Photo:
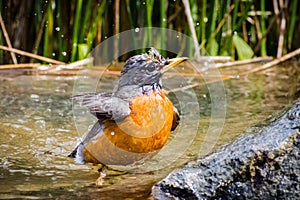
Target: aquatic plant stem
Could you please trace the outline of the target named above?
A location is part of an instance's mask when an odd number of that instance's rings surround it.
[[[298,1],[299,0],[293,0],[292,5],[292,9],[290,23],[288,34],[288,49],[291,49],[292,47],[293,38],[295,27],[296,21],[298,17],[297,13]]]
[[[200,61],[200,47],[197,39],[194,23],[192,18],[191,13],[189,2],[188,0],[182,0],[183,3],[185,8],[185,12],[187,17],[188,23],[192,36],[194,44],[195,52],[195,57],[197,61]]]
[[[261,0],[260,3],[261,14],[260,18],[261,32],[262,35],[265,35],[266,31],[265,18],[265,0]],[[266,38],[262,38],[261,47],[261,56],[266,56],[267,54],[266,43],[267,45],[266,40]]]
[[[167,14],[166,16],[167,10],[167,1],[165,0],[161,0],[160,3],[160,28],[162,28],[161,30],[162,34],[160,35],[161,37],[159,43],[160,41],[160,49],[164,50],[167,48],[165,47],[166,41],[166,30],[165,30],[167,23]],[[162,52],[162,55],[165,56],[166,56],[165,52]]]
[[[206,24],[208,19],[207,18],[206,14],[207,4],[207,0],[203,0],[202,8],[201,23],[201,41],[205,41],[206,39]]]
[[[0,44],[0,49],[15,53],[25,56],[40,60],[46,62],[56,64],[66,64],[63,62],[59,61],[49,58],[42,56],[41,56],[31,53],[17,49],[8,47],[1,45]]]
[[[47,9],[46,16],[47,14],[47,19],[45,29],[44,40],[43,51],[43,55],[48,57],[48,56],[52,55],[53,51],[53,34],[54,22],[54,18],[53,13],[54,11],[51,6],[48,6]],[[50,0],[49,3],[49,5],[52,5],[52,1]]]
[[[39,47],[39,45],[41,41],[44,29],[45,24],[47,17],[47,12],[43,12],[43,15],[42,20],[40,26],[40,28],[35,41],[32,51],[33,54],[37,54]],[[34,60],[32,57],[30,60],[30,63],[34,62]],[[48,10],[48,6],[51,4],[47,3],[46,8],[46,10]]]
[[[285,27],[286,21],[284,12],[281,12],[280,26],[279,31],[278,44],[277,51],[277,55],[276,57],[278,58],[282,56],[283,46],[284,39],[283,36],[284,38]],[[279,0],[279,5],[281,10],[282,10],[284,6],[282,0]]]
[[[77,55],[78,41],[78,37],[79,25],[81,16],[82,4],[83,0],[78,0],[77,3],[75,16],[73,32],[73,40],[71,56],[71,61],[75,61]]]
[[[12,48],[11,42],[10,41],[9,36],[6,30],[5,25],[3,21],[3,19],[1,13],[0,14],[0,20],[1,28],[3,32],[6,42],[9,48]],[[11,57],[14,64],[17,64],[18,63],[15,55],[14,52],[10,52]]]
[[[115,11],[115,20],[114,33],[115,35],[119,33],[120,25],[120,0],[115,0],[115,5],[114,3]],[[119,54],[119,37],[115,37],[114,42],[114,59],[117,59]]]
[[[300,48],[298,48],[298,49],[283,56],[279,58],[274,59],[274,60],[263,65],[250,70],[243,73],[240,74],[243,75],[244,75],[260,71],[265,70],[278,64],[287,60],[300,54]]]

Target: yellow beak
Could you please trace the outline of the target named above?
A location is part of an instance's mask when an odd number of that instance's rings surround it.
[[[169,61],[169,64],[164,66],[161,70],[162,74],[163,73],[176,66],[182,62],[188,59],[187,57],[178,57],[180,58],[175,58],[167,60]]]

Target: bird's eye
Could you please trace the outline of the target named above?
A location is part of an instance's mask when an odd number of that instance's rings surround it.
[[[157,68],[155,67],[154,63],[152,63],[147,66],[147,71],[152,72]]]

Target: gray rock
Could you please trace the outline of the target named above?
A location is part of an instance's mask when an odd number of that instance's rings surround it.
[[[155,199],[300,199],[300,132],[300,101],[291,108],[281,115],[271,120],[268,125],[257,126],[250,129],[236,140],[208,156],[189,163],[182,168],[174,171],[152,188],[152,193]]]

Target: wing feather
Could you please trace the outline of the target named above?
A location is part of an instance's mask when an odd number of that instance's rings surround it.
[[[124,118],[130,114],[129,102],[126,101],[118,97],[113,95],[113,93],[84,93],[86,94],[81,94],[73,96],[72,99],[77,102],[78,102],[80,106],[86,107],[89,111],[99,119],[108,118],[110,118],[114,120],[119,120]]]

